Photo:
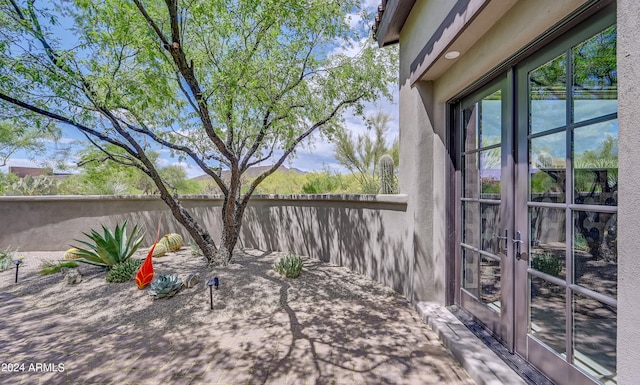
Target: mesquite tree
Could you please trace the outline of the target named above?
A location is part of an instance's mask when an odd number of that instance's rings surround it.
[[[389,51],[375,49],[369,39],[359,33],[348,16],[358,11],[359,0],[141,0],[65,1],[43,8],[33,0],[0,0],[0,114],[10,116],[18,111],[32,119],[40,118],[75,127],[111,161],[138,168],[153,180],[161,198],[169,207],[174,217],[183,225],[212,264],[228,264],[237,241],[245,208],[257,185],[277,169],[312,132],[320,131],[329,134],[340,122],[345,108],[361,115],[364,102],[388,95],[387,88],[396,73],[389,67],[393,61]],[[224,196],[222,211],[223,232],[218,244],[182,205],[179,197],[163,179],[147,153],[152,150],[166,149],[198,166],[216,182]],[[257,164],[273,166],[257,177],[241,194],[241,177],[248,168]],[[217,171],[221,167],[230,171],[230,180],[222,180]],[[112,144],[125,151],[111,152]]]

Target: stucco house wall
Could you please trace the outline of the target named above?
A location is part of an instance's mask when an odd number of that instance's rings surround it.
[[[638,293],[640,293],[640,238],[638,234],[640,222],[640,125],[637,118],[640,114],[640,48],[640,3],[634,0],[619,0],[617,4],[618,38],[617,59],[619,83],[618,108],[619,130],[619,201],[618,222],[619,226],[618,241],[618,333],[617,348],[619,384],[640,384],[640,329],[639,325],[640,311],[638,304]]]
[[[640,329],[638,323],[640,312],[636,299],[640,289],[640,265],[638,261],[640,238],[636,233],[640,222],[640,133],[637,117],[640,112],[640,88],[638,84],[640,74],[640,3],[634,0],[604,1],[572,0],[471,0],[461,1],[428,0],[404,3],[410,10],[403,24],[394,19],[393,25],[400,30],[389,33],[385,24],[390,15],[383,16],[379,31],[378,42],[382,45],[400,43],[399,80],[400,138],[400,192],[408,196],[407,217],[413,219],[406,230],[414,237],[414,301],[432,301],[442,304],[452,304],[455,275],[448,257],[455,229],[447,228],[454,211],[446,208],[451,206],[453,167],[449,152],[449,134],[447,130],[447,102],[469,90],[551,41],[550,32],[563,20],[570,26],[570,17],[580,10],[595,4],[595,10],[616,2],[618,37],[617,53],[619,86],[618,93],[619,148],[618,253],[618,331],[617,336],[618,384],[640,384]],[[453,49],[464,53],[455,60],[444,59],[444,53]],[[382,3],[394,11],[403,1],[390,0]],[[459,10],[478,10],[473,13]]]

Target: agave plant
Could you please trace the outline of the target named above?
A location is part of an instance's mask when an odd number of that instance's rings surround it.
[[[117,264],[127,261],[133,254],[137,250],[143,239],[143,232],[135,225],[128,236],[126,229],[127,222],[125,221],[121,226],[117,224],[113,232],[102,224],[103,235],[92,229],[90,234],[82,233],[93,241],[92,243],[86,241],[76,240],[76,241],[87,247],[85,248],[74,246],[77,250],[75,253],[79,258],[74,261],[109,268]]]
[[[181,289],[183,285],[182,280],[178,276],[174,275],[160,275],[155,279],[151,282],[149,294],[155,299],[172,297],[174,295]]]

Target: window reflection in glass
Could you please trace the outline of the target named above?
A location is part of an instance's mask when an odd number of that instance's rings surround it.
[[[463,224],[463,243],[472,246],[477,247],[479,242],[478,231],[480,225],[479,204],[476,202],[463,202],[462,206],[463,214],[462,222]]]
[[[498,200],[500,199],[501,179],[501,147],[494,147],[494,148],[483,150],[479,153],[480,161],[480,193],[482,199],[491,199]]]
[[[566,317],[565,288],[551,283],[535,276],[530,276],[530,317],[529,332],[538,339],[560,354],[566,353]]]
[[[473,153],[462,156],[463,165],[464,183],[463,189],[464,197],[469,198],[478,198],[478,180],[479,176],[478,163],[478,153]]]
[[[485,147],[501,143],[502,121],[502,95],[501,90],[499,90],[482,99],[480,103],[480,112],[479,112],[481,124],[479,128],[480,142],[480,147]]]
[[[614,25],[582,43],[572,49],[573,67],[573,113],[575,123],[617,112],[617,80],[616,47],[617,30]]]
[[[573,344],[573,363],[601,382],[607,384],[617,384],[616,365],[617,309],[575,292],[573,296],[573,317],[574,321]]]
[[[529,216],[531,225],[530,234],[530,267],[546,274],[564,279],[566,276],[566,235],[565,231],[566,227],[566,219],[565,210],[540,207],[531,207],[529,210]]]
[[[574,188],[574,202],[580,204],[617,206],[618,174],[618,125],[617,120],[604,122],[574,129],[573,150]]]
[[[500,290],[501,279],[500,260],[481,255],[480,275],[481,285],[481,301],[487,305],[492,310],[499,313],[500,311],[500,301],[501,297]]]
[[[566,125],[566,99],[567,95],[566,84],[567,80],[566,65],[566,53],[529,72],[529,109],[530,113],[529,120],[530,133],[537,133]]]
[[[462,275],[462,287],[466,289],[470,294],[477,298],[479,297],[478,267],[479,262],[478,259],[478,253],[467,249],[462,247],[463,268]]]
[[[477,149],[478,145],[478,126],[477,109],[476,111],[477,104],[463,110],[463,123],[464,145],[464,151],[471,151]]]
[[[530,200],[536,202],[552,202],[554,203],[565,202],[566,162],[566,132],[559,132],[559,133],[538,137],[530,140],[530,148],[529,152],[530,166],[530,190],[531,196]]]
[[[500,216],[500,204],[494,204],[480,203],[481,215],[481,248],[482,250],[498,255],[501,251],[501,246],[503,242],[495,236],[501,235],[503,225]]]
[[[617,213],[601,213],[585,211],[573,211],[573,218],[574,225],[573,234],[574,283],[613,298],[617,298]]]

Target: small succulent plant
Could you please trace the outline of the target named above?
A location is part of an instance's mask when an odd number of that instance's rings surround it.
[[[143,263],[143,259],[136,259],[132,258],[117,264],[112,267],[106,276],[106,281],[112,283],[120,283],[129,281],[134,279],[135,275],[137,271]]]
[[[165,298],[169,298],[176,294],[183,286],[183,282],[178,276],[174,275],[160,275],[153,280],[150,285],[150,289],[149,293],[154,299]]]
[[[9,268],[13,266],[13,252],[9,249],[11,248],[8,248],[3,251],[0,251],[0,271],[9,269]]]
[[[283,257],[278,260],[274,265],[274,270],[279,273],[286,276],[288,278],[296,278],[300,275],[303,266],[303,262],[301,257],[292,253],[289,253]]]

